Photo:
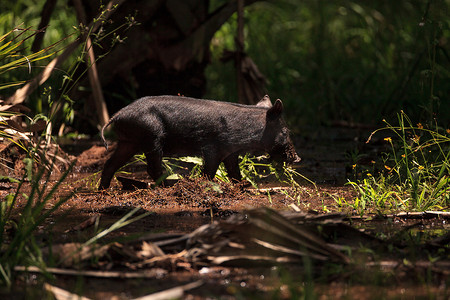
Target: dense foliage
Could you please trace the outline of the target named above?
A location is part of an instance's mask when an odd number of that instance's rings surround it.
[[[449,69],[450,21],[448,17],[449,1],[422,1],[414,0],[397,2],[387,1],[302,1],[284,0],[280,1],[259,1],[247,7],[245,13],[245,51],[255,62],[267,80],[267,91],[271,96],[282,98],[295,113],[291,115],[300,123],[330,123],[336,120],[342,120],[366,123],[379,123],[384,118],[393,118],[402,108],[413,120],[438,118],[439,122],[449,123],[450,109],[447,98],[450,93]],[[217,33],[211,42],[212,60],[206,75],[208,87],[206,97],[233,101],[237,98],[235,72],[232,61],[224,62],[220,60],[224,50],[235,50],[236,14]],[[4,0],[0,5],[0,30],[5,33],[17,26],[37,28],[44,1],[19,0],[14,2]],[[52,16],[42,46],[46,47],[76,32],[77,20],[74,10],[68,10],[65,1],[57,1],[55,12]],[[30,79],[29,71],[25,67],[21,73],[2,74],[2,82]],[[42,89],[37,94],[32,96],[30,106],[37,113],[43,112]],[[226,1],[211,1],[210,10],[214,9]],[[59,73],[53,81],[63,78],[64,73]],[[72,61],[66,63],[67,67],[78,58],[74,55]],[[37,64],[32,73],[40,72]],[[128,96],[131,86],[124,91]],[[132,40],[125,40],[125,45],[130,44]],[[9,94],[3,92],[3,99]],[[31,45],[31,39],[28,45],[28,52]]]
[[[246,10],[246,52],[256,63],[267,79],[267,90],[272,95],[288,101],[292,109],[296,111],[297,121],[331,124],[332,120],[342,120],[379,124],[383,118],[394,120],[397,113],[402,109],[415,120],[424,119],[430,120],[435,117],[448,125],[450,113],[448,97],[450,93],[450,36],[449,1],[301,1],[286,0],[257,2]],[[236,99],[232,62],[225,66],[218,60],[223,50],[234,47],[233,39],[236,29],[235,20],[231,20],[216,34],[211,46],[214,55],[213,65],[208,69],[209,97]]]

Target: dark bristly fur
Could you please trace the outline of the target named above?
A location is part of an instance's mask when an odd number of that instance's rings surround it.
[[[148,172],[152,179],[157,180],[163,175],[161,163],[163,155],[168,156],[190,155],[204,157],[204,174],[213,179],[219,165],[223,161],[230,176],[237,180],[241,179],[238,163],[238,154],[258,150],[269,152],[270,156],[289,162],[295,162],[299,160],[289,136],[289,132],[282,117],[283,106],[281,100],[277,100],[273,107],[267,95],[256,105],[245,105],[216,101],[174,96],[154,96],[139,99],[117,112],[101,130],[101,138],[107,148],[107,144],[104,135],[104,129],[112,123],[118,136],[118,146],[113,155],[105,164],[99,189],[107,188],[116,170],[124,164],[135,154],[139,152],[144,152],[147,160]]]

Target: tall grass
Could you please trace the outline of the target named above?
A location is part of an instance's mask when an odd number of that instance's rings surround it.
[[[0,284],[9,287],[14,283],[15,274],[14,267],[18,265],[31,266],[37,266],[45,271],[45,266],[39,244],[35,238],[36,231],[42,226],[48,217],[70,198],[72,194],[64,195],[53,201],[57,191],[72,168],[73,163],[68,166],[55,183],[50,178],[51,174],[56,171],[56,161],[61,162],[57,148],[51,141],[50,120],[44,116],[38,116],[31,118],[20,112],[24,109],[13,105],[3,105],[0,101],[0,142],[13,144],[24,151],[28,156],[22,160],[24,164],[23,177],[19,180],[7,177],[2,178],[18,185],[14,193],[7,195],[0,204]],[[25,28],[17,27],[0,36],[0,76],[4,79],[11,78],[11,82],[1,81],[0,90],[15,89],[26,82],[18,78],[15,71],[25,69],[31,73],[33,63],[47,58],[56,53],[58,42],[39,51],[32,53],[28,50],[29,42],[37,33],[29,27]],[[31,77],[30,73],[23,78]],[[43,132],[37,136],[36,132]],[[44,122],[36,124],[40,120]]]
[[[20,105],[11,105],[5,104],[0,98],[0,142],[7,143],[13,143],[25,152],[29,154],[29,157],[42,162],[50,167],[51,157],[56,154],[45,151],[49,146],[51,142],[51,122],[46,116],[37,114],[34,118],[25,115],[26,109]],[[0,76],[4,80],[0,82],[0,90],[11,90],[16,89],[25,83],[32,74],[28,74],[19,78],[12,74],[19,70],[26,69],[30,73],[34,67],[34,63],[49,58],[58,52],[58,47],[62,40],[33,53],[30,52],[27,46],[30,39],[34,38],[38,31],[32,30],[30,27],[26,28],[17,27],[0,36]],[[34,133],[43,131],[42,138]],[[7,82],[9,78],[13,81]],[[1,159],[0,164],[4,165]]]
[[[32,68],[32,63],[48,58],[56,53],[55,48],[61,41],[55,43],[34,53],[24,54],[25,44],[39,32],[31,29],[31,27],[24,28],[16,27],[8,32],[0,36],[0,75],[3,79],[7,78],[6,73],[12,74],[12,71],[26,69],[30,75],[31,74]],[[25,80],[12,79],[12,82],[0,82],[0,90],[16,87],[25,83]]]
[[[382,130],[389,130],[393,135],[384,139],[391,147],[391,151],[384,160],[384,171],[376,177],[371,176],[359,182],[349,182],[358,193],[355,203],[355,208],[361,212],[368,207],[379,209],[404,209],[421,211],[428,210],[448,210],[450,206],[450,130],[434,125],[432,129],[419,123],[414,125],[403,111],[398,115],[398,125],[394,126],[385,121],[386,126],[373,132],[372,135]]]
[[[45,267],[39,245],[36,241],[34,235],[39,226],[43,225],[47,218],[72,196],[71,194],[61,197],[55,202],[51,201],[60,186],[70,171],[71,167],[66,170],[54,184],[51,184],[50,178],[51,172],[42,166],[37,172],[33,172],[33,159],[29,159],[24,161],[31,166],[25,169],[27,169],[15,192],[7,196],[5,201],[1,203],[0,220],[0,282],[2,285],[11,286],[14,278],[14,267],[18,265]],[[29,177],[30,187],[29,192],[24,186],[27,181]],[[54,160],[50,169],[53,169],[55,161]],[[19,202],[22,203],[19,210]],[[23,201],[19,201],[22,197]]]

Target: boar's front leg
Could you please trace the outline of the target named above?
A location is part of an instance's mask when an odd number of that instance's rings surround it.
[[[217,150],[214,148],[208,149],[210,148],[203,150],[203,161],[204,159],[203,173],[209,180],[213,180],[217,171],[218,168],[221,161],[218,156],[217,154]]]
[[[155,183],[159,183],[163,175],[162,164],[162,155],[161,151],[147,151],[149,152],[145,152],[145,154],[147,162],[147,171],[149,175],[155,182]]]
[[[235,180],[237,181],[241,181],[241,176],[239,167],[238,154],[239,153],[235,153],[231,154],[223,160],[226,169],[230,178]]]
[[[105,164],[102,174],[100,183],[99,190],[107,189],[110,185],[110,182],[116,171],[122,166],[135,154],[139,151],[139,147],[133,143],[123,141],[119,141],[117,148],[111,157]]]

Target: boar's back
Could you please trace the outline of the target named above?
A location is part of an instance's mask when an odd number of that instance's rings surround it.
[[[169,96],[153,96],[139,99],[119,111],[112,119],[119,139],[141,143],[145,147],[145,142],[152,143],[156,140],[161,143],[161,148],[165,155],[183,154],[196,155],[201,155],[204,148],[211,145],[226,148],[228,153],[244,149],[257,150],[261,146],[251,138],[260,136],[265,127],[266,115],[268,108],[224,102],[183,97]],[[147,145],[152,148],[156,145]]]

